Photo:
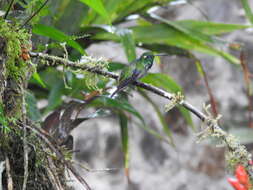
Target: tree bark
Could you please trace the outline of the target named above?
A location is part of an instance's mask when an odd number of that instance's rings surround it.
[[[1,108],[0,119],[0,163],[5,165],[0,169],[3,170],[0,174],[0,189],[15,190],[23,189],[40,190],[45,190],[60,189],[54,186],[60,186],[65,188],[66,179],[63,171],[61,174],[55,173],[56,169],[62,168],[63,164],[57,160],[49,161],[50,157],[47,152],[46,147],[41,145],[42,141],[39,137],[35,136],[33,132],[24,127],[27,123],[28,119],[26,113],[25,92],[29,78],[31,74],[28,68],[23,75],[20,75],[19,78],[14,78],[10,75],[7,76],[7,70],[8,58],[6,49],[8,41],[2,37],[0,37],[0,104]],[[14,61],[16,65],[20,64],[18,59]],[[60,182],[60,185],[54,185],[55,181]],[[51,169],[49,165],[56,167]],[[49,175],[49,171],[54,174]],[[59,180],[59,176],[62,176],[61,180]]]

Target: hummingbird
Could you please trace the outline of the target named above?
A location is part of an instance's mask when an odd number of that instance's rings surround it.
[[[129,65],[130,66],[125,67],[121,72],[118,79],[118,84],[117,88],[110,96],[111,98],[116,94],[124,89],[129,85],[132,84],[139,79],[145,76],[150,68],[152,67],[154,59],[154,56],[161,56],[164,54],[159,54],[155,55],[151,52],[144,52],[139,58],[132,61]]]

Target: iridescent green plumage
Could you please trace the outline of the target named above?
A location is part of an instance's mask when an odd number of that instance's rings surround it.
[[[122,90],[130,84],[145,76],[150,68],[152,67],[154,59],[154,56],[152,52],[146,52],[141,55],[140,58],[137,59],[131,62],[129,66],[124,68],[120,74],[118,81],[118,85],[116,90],[112,93],[111,97],[112,97],[117,93]]]

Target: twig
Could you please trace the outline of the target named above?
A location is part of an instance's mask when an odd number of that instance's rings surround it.
[[[22,190],[26,190],[27,184],[29,173],[28,169],[29,163],[28,158],[29,160],[28,155],[28,149],[27,134],[27,130],[25,127],[23,130],[23,143],[24,159],[24,176]],[[22,107],[22,119],[25,124],[26,124],[26,113],[27,115],[26,109],[26,105],[25,96],[23,96]]]
[[[23,28],[31,19],[32,21],[32,18],[38,14],[45,6],[48,2],[50,0],[45,0],[45,1],[38,10],[37,10],[23,23],[20,28]]]
[[[96,169],[89,168],[89,167],[79,162],[75,161],[73,161],[73,163],[79,166],[81,167],[79,168],[86,170],[84,171],[93,172],[95,173],[96,172],[110,172],[122,170],[125,168],[110,168]]]
[[[186,0],[186,2],[198,11],[200,12],[201,16],[203,16],[203,17],[206,21],[210,21],[210,19],[206,12],[201,8],[199,6],[195,5],[194,4],[194,3],[188,0],[187,2]]]
[[[53,172],[52,170],[51,172],[51,168],[47,167],[44,169],[46,169],[48,176],[48,177],[50,180],[52,185],[54,186],[55,190],[60,190],[64,188],[60,188],[59,185],[60,185],[57,180]]]
[[[10,162],[8,157],[9,156],[5,155],[5,163],[6,167],[7,179],[7,189],[9,190],[13,190],[13,180],[11,174]]]
[[[249,126],[251,128],[253,128],[253,117],[252,119],[253,108],[252,91],[252,89],[250,79],[250,74],[248,66],[246,60],[244,51],[241,51],[240,57],[240,61],[243,71],[245,84],[246,88],[246,92],[248,100],[248,110]]]
[[[49,176],[51,182],[55,189],[58,190],[64,189],[61,184],[59,177],[56,170],[56,167],[51,157],[49,156],[47,156],[48,166],[47,168],[46,166],[46,170]],[[44,148],[46,147],[44,146],[43,146]]]
[[[26,138],[27,133],[27,129],[25,128],[24,127],[23,134],[23,143],[24,159],[24,174],[23,185],[22,189],[25,190],[26,190],[26,187],[28,179],[29,174],[28,171],[28,151],[27,136]]]
[[[4,19],[6,19],[8,15],[11,8],[12,7],[15,0],[12,0],[11,3],[10,3],[8,8],[4,16]]]
[[[209,83],[206,71],[205,70],[202,63],[201,62],[197,57],[192,54],[191,53],[191,58],[193,58],[196,66],[199,71],[200,68],[199,74],[200,72],[201,77],[203,77],[205,85],[206,86],[209,97],[212,110],[214,117],[217,117],[218,115],[218,113],[217,102],[209,85]]]

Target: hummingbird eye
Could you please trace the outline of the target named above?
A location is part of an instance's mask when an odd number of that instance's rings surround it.
[[[146,59],[148,57],[146,55],[142,58]]]

